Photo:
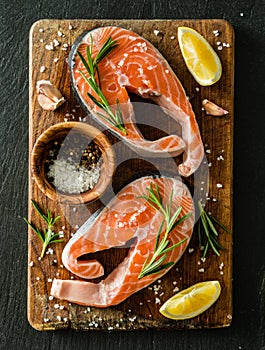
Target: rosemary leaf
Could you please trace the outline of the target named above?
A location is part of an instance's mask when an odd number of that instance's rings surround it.
[[[94,96],[87,92],[87,94],[92,101],[107,114],[109,118],[105,116],[102,118],[113,126],[121,131],[122,133],[127,134],[127,132],[123,120],[122,112],[120,107],[119,100],[116,101],[117,109],[115,113],[114,113],[109,104],[105,96],[102,91],[101,86],[100,71],[98,65],[109,53],[118,46],[117,42],[110,37],[107,39],[99,51],[95,59],[94,60],[92,56],[93,40],[92,35],[90,35],[90,45],[86,49],[87,61],[79,51],[77,53],[79,57],[85,68],[90,76],[89,80],[84,73],[80,69],[79,71],[81,75],[95,93],[97,95],[98,99],[94,97]],[[97,83],[95,76],[95,73],[97,73],[98,81]],[[101,113],[96,113],[101,117],[104,115]]]
[[[23,220],[24,218],[24,220],[32,229],[39,237],[44,244],[45,239],[44,235],[42,233],[39,229],[34,226],[24,217]]]
[[[32,200],[31,201],[33,206],[39,215],[45,222],[47,225],[47,231],[45,227],[42,232],[31,223],[25,218],[24,219],[24,220],[33,230],[38,236],[41,239],[43,246],[42,245],[41,257],[43,257],[45,253],[47,246],[52,243],[63,242],[63,240],[59,239],[60,240],[56,239],[59,238],[59,233],[54,234],[53,229],[53,227],[56,222],[60,219],[60,216],[56,216],[53,220],[51,213],[48,208],[47,211],[47,215],[44,214],[37,204],[37,203]]]
[[[162,224],[160,225],[156,239],[156,241],[154,250],[155,252],[158,248],[160,238],[161,234],[164,224],[165,221],[164,220],[160,223]]]
[[[90,75],[91,75],[91,73],[90,68],[82,54],[78,51],[77,52],[77,53],[84,66]],[[83,76],[84,78],[84,73]]]
[[[204,240],[206,240],[205,247],[203,251],[203,257],[204,259],[206,255],[209,248],[210,247],[217,256],[221,256],[219,250],[225,250],[225,249],[218,241],[219,234],[214,224],[215,223],[225,231],[228,233],[230,233],[228,229],[224,226],[215,218],[211,215],[210,217],[203,208],[201,202],[198,202],[198,206],[200,211],[200,214],[198,226],[199,242],[200,247],[204,246],[203,239],[203,234],[204,236]]]
[[[182,244],[183,243],[187,241],[187,238],[186,238],[182,240],[172,246],[171,246],[168,248],[162,251],[165,253],[166,253],[176,248]]]
[[[223,225],[218,221],[215,217],[211,216],[211,219],[220,227],[226,232],[229,234],[231,234],[231,232]]]
[[[210,227],[210,228],[214,234],[218,237],[218,233],[215,228],[210,219],[207,214],[205,217],[208,222],[208,223]]]
[[[184,239],[173,245],[169,247],[170,242],[167,238],[171,231],[178,225],[186,219],[192,214],[188,213],[178,220],[177,220],[182,210],[180,206],[172,216],[171,214],[173,198],[173,189],[170,195],[169,202],[164,208],[162,202],[162,198],[157,183],[154,190],[153,185],[151,181],[149,188],[145,189],[148,191],[148,195],[139,196],[136,198],[142,198],[148,201],[149,205],[155,209],[155,210],[159,210],[164,217],[164,219],[160,225],[156,238],[154,250],[153,255],[148,257],[143,264],[142,269],[138,277],[139,279],[149,275],[157,273],[164,269],[168,268],[174,264],[174,262],[170,262],[163,264],[164,261],[167,257],[167,253],[172,250],[176,248],[188,239]],[[166,226],[164,231],[164,235],[162,236],[164,225]]]

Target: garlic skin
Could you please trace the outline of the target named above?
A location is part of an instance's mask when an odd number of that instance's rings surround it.
[[[38,81],[36,86],[38,97],[38,101],[41,107],[45,110],[54,110],[56,109],[65,102],[65,100],[61,93],[50,81],[46,80],[42,80]]]
[[[206,114],[209,114],[213,116],[221,116],[229,114],[229,112],[225,110],[221,107],[210,101],[206,99],[205,98],[202,102],[202,103],[204,110],[205,108]]]

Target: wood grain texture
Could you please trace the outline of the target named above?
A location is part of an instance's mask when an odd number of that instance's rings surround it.
[[[30,57],[30,117],[29,156],[37,138],[48,127],[65,119],[76,120],[87,116],[78,106],[71,90],[66,60],[69,48],[76,38],[85,30],[106,25],[117,25],[132,29],[152,42],[165,57],[176,73],[183,85],[194,109],[201,130],[203,142],[210,151],[207,155],[208,161],[213,164],[210,168],[210,184],[209,196],[218,200],[208,202],[207,209],[226,226],[232,229],[232,189],[233,139],[234,40],[232,28],[227,21],[217,20],[79,20],[74,21],[60,20],[41,20],[31,28]],[[39,262],[41,245],[37,237],[29,230],[29,249],[28,262],[33,261],[33,267],[29,267],[28,276],[28,317],[32,326],[39,330],[47,330],[67,328],[82,329],[143,329],[147,328],[180,329],[223,327],[230,325],[232,312],[232,236],[221,234],[220,239],[226,250],[219,259],[211,253],[204,264],[200,260],[201,254],[198,248],[198,240],[196,229],[189,247],[196,248],[192,254],[186,252],[178,264],[161,281],[162,288],[158,293],[164,293],[160,298],[162,302],[174,294],[175,283],[180,290],[199,281],[218,279],[222,287],[221,296],[215,305],[203,314],[190,320],[176,322],[165,319],[158,311],[159,307],[155,303],[156,293],[148,288],[137,293],[118,306],[101,310],[92,307],[89,312],[86,307],[79,306],[56,300],[49,300],[50,287],[49,278],[69,279],[71,275],[61,264],[62,243],[55,246],[53,255],[47,255]],[[223,66],[223,75],[220,81],[212,87],[199,87],[187,70],[182,58],[176,39],[171,39],[172,35],[176,36],[177,27],[181,25],[192,27],[202,33],[215,48],[218,40],[213,34],[213,30],[220,30],[222,42],[230,43],[231,47],[218,52]],[[29,198],[37,201],[41,207],[48,208],[62,217],[59,227],[65,226],[65,242],[69,239],[71,233],[87,219],[89,215],[102,205],[99,201],[86,207],[82,206],[75,211],[72,206],[52,202],[40,192],[29,173]],[[55,112],[44,111],[39,107],[35,90],[36,82],[41,79],[47,79],[56,85],[68,101]],[[133,159],[133,153],[123,144],[118,155],[125,154],[129,160],[118,167],[114,176],[113,189],[117,191],[144,167],[148,169],[149,165],[144,163],[139,159]],[[229,115],[225,118],[207,117],[201,109],[201,101],[205,98],[214,101],[229,111]],[[111,271],[127,253],[121,250],[114,252],[110,262],[108,257],[102,257],[103,263]],[[61,42],[60,46],[51,52],[43,48],[56,38]],[[41,223],[29,204],[29,219],[37,225]],[[112,143],[117,142],[116,138],[106,132]],[[63,306],[62,311],[53,307],[58,303]],[[175,128],[171,121],[167,120],[169,129]],[[223,274],[221,276],[219,266],[224,263]],[[65,34],[62,38],[57,36],[58,30]],[[222,189],[217,189],[216,183],[224,184]],[[40,74],[40,66],[47,68]],[[159,30],[159,35],[154,35],[154,29]],[[68,44],[68,48],[63,51],[63,44]],[[222,154],[224,161],[216,160]],[[198,272],[201,267],[205,269],[204,273]],[[168,168],[167,159],[163,167]],[[98,127],[90,118],[90,123]],[[56,264],[52,264],[54,259],[58,260]],[[74,27],[69,31],[69,24]],[[58,63],[53,61],[58,57]]]

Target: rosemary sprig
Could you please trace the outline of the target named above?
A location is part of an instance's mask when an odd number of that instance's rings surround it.
[[[59,235],[60,234],[55,234],[53,231],[53,227],[55,224],[60,218],[60,216],[58,216],[54,218],[51,216],[51,212],[47,209],[47,216],[43,213],[37,204],[37,203],[32,200],[31,201],[33,206],[40,216],[44,221],[47,225],[47,230],[43,228],[43,231],[41,231],[37,228],[24,217],[24,221],[29,225],[38,236],[41,240],[43,244],[41,255],[41,259],[44,256],[46,249],[49,244],[54,243],[63,242],[63,240],[62,239],[58,239]]]
[[[170,195],[170,199],[168,204],[164,207],[162,203],[162,198],[157,183],[154,190],[153,185],[154,184],[150,183],[150,187],[146,189],[148,190],[148,195],[139,196],[138,198],[143,198],[147,200],[152,207],[161,212],[164,217],[164,219],[160,225],[156,239],[153,255],[151,256],[149,255],[146,260],[138,277],[139,279],[149,275],[158,273],[162,270],[174,265],[174,262],[169,262],[162,264],[167,257],[167,253],[180,245],[188,239],[184,239],[173,245],[169,246],[170,242],[168,239],[170,232],[178,225],[186,219],[192,214],[190,212],[179,219],[178,218],[182,210],[181,205],[173,215],[171,214],[173,195],[173,189]],[[161,235],[165,225],[165,232],[161,239]]]
[[[88,79],[80,69],[79,71],[81,75],[98,97],[94,96],[88,92],[87,93],[88,97],[100,108],[107,114],[105,115],[98,112],[97,114],[102,118],[121,131],[125,134],[127,134],[123,119],[122,113],[118,98],[116,101],[117,109],[114,113],[108,102],[101,89],[101,84],[100,73],[98,65],[110,52],[118,46],[117,42],[110,37],[105,42],[95,58],[94,60],[92,56],[93,42],[92,35],[90,35],[90,46],[86,48],[87,61],[84,57],[78,50],[77,53],[79,57],[87,71],[90,76]],[[97,79],[95,78],[97,73]]]
[[[214,223],[224,230],[225,231],[230,234],[230,231],[215,218],[213,216],[209,216],[204,209],[201,202],[199,200],[198,204],[200,215],[198,225],[199,245],[202,250],[203,250],[203,258],[205,258],[209,248],[211,248],[217,256],[220,256],[220,250],[222,251],[226,249],[218,242],[218,238],[219,234],[215,226],[214,227]]]

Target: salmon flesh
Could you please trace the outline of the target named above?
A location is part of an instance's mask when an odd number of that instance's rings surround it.
[[[180,82],[166,60],[154,46],[144,38],[129,30],[112,26],[94,29],[81,35],[76,41],[72,47],[69,58],[70,74],[73,88],[82,105],[91,113],[93,118],[104,127],[108,129],[121,139],[131,148],[142,156],[153,157],[168,157],[177,156],[183,153],[183,161],[178,167],[179,175],[187,177],[194,173],[203,159],[204,151],[199,128],[194,113]],[[182,129],[182,137],[172,134],[153,141],[144,139],[136,124],[134,109],[129,96],[129,92],[137,94],[143,98],[152,100],[180,125]],[[113,51],[98,64],[101,79],[101,89],[111,108],[116,111],[118,107],[117,102],[119,102],[126,130],[126,134],[100,116],[105,113],[99,106],[92,101],[87,92],[98,98],[82,75],[80,71],[89,79],[89,74],[77,53],[80,52],[86,59],[86,49],[91,45],[91,37],[93,42],[92,55],[94,59],[106,41],[110,36],[118,45]],[[150,114],[150,123],[153,118]]]
[[[69,271],[83,279],[92,279],[104,275],[104,268],[98,260],[77,260],[83,255],[109,249],[115,247],[122,247],[126,244],[130,246],[128,254],[120,264],[107,276],[98,283],[94,283],[82,280],[67,280],[55,279],[52,284],[51,295],[78,304],[103,308],[119,304],[136,292],[147,286],[167,273],[172,266],[165,269],[156,274],[149,275],[139,279],[139,275],[147,257],[152,256],[158,232],[164,217],[160,210],[150,205],[149,200],[139,197],[146,193],[152,182],[153,187],[158,186],[164,206],[168,203],[173,192],[171,214],[172,216],[181,205],[182,209],[179,218],[191,212],[191,215],[174,228],[169,234],[170,246],[186,239],[182,244],[167,253],[167,258],[163,263],[171,262],[176,263],[182,256],[188,244],[192,234],[194,223],[194,207],[191,195],[187,187],[178,179],[166,177],[155,178],[151,177],[142,177],[130,183],[119,192],[100,213],[90,217],[69,241],[64,248],[62,255],[63,264]],[[166,232],[164,226],[160,237]]]

